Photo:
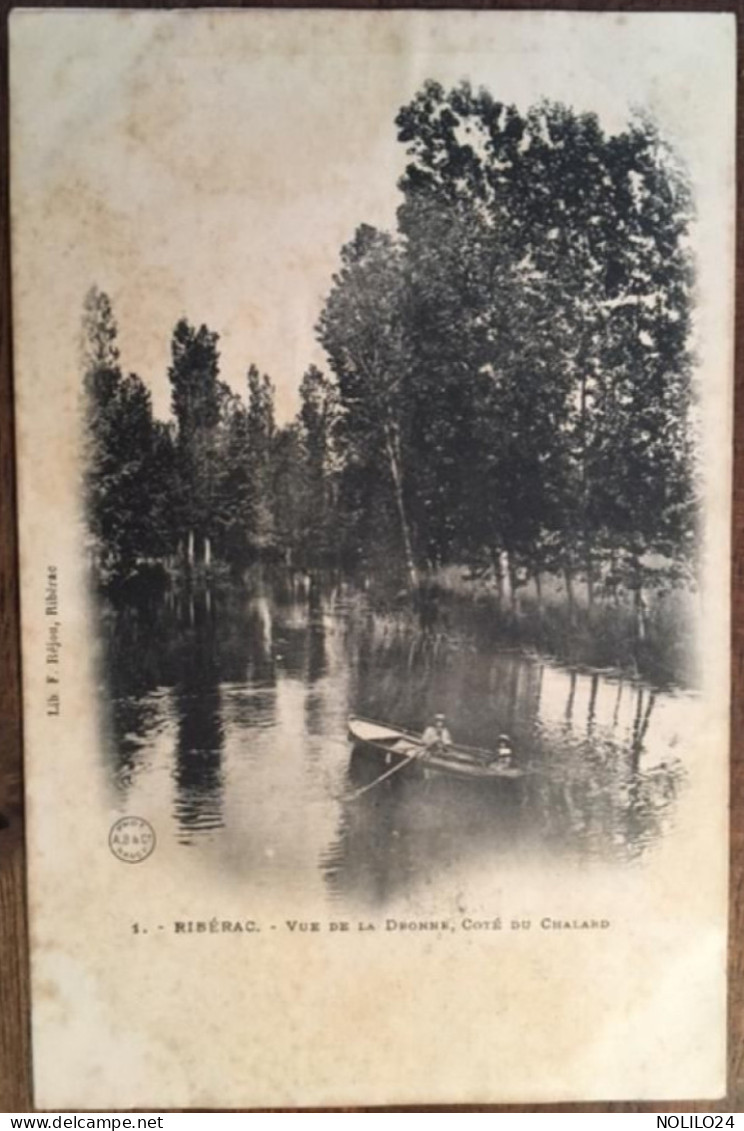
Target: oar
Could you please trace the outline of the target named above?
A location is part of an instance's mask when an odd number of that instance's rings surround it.
[[[355,800],[387,779],[404,768],[417,758],[422,751],[419,750],[394,766],[372,782],[341,799],[347,801]]]

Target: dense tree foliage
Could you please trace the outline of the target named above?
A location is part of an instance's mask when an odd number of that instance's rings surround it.
[[[133,567],[141,556],[167,552],[167,531],[150,515],[159,511],[158,491],[167,488],[169,460],[167,433],[153,423],[150,394],[141,380],[134,374],[125,376],[120,369],[116,327],[109,299],[94,287],[86,297],[83,322],[83,349],[86,453],[84,487],[89,523],[89,550],[94,564],[104,574]],[[151,495],[151,483],[164,468],[167,476]]]
[[[691,331],[693,275],[688,237],[693,208],[685,179],[653,123],[638,116],[620,133],[608,136],[595,116],[545,102],[523,113],[463,84],[450,92],[430,81],[399,114],[395,123],[407,156],[395,233],[361,225],[344,248],[316,327],[332,376],[311,366],[301,379],[298,417],[281,428],[275,421],[273,382],[252,365],[241,397],[220,380],[218,334],[181,319],[173,331],[170,371],[173,421],[155,422],[143,382],[121,372],[112,304],[96,289],[85,300],[83,350],[88,452],[86,485],[93,555],[101,568],[132,570],[140,560],[160,557],[190,569],[241,566],[261,557],[303,567],[398,568],[414,590],[424,574],[452,562],[492,572],[513,596],[524,581],[559,574],[571,608],[579,579],[589,600],[616,600],[620,588],[636,597],[641,631],[644,586],[676,582],[694,569],[695,523]]]
[[[218,335],[203,325],[197,328],[184,319],[174,327],[169,372],[173,420],[167,424],[153,419],[150,394],[138,377],[121,375],[116,324],[108,296],[94,288],[86,299],[83,320],[83,351],[85,415],[85,494],[92,559],[104,582],[125,577],[156,560],[179,572],[246,566],[259,558],[315,567],[334,563],[333,516],[337,398],[335,386],[314,366],[305,373],[300,390],[301,408],[296,421],[283,428],[276,426],[273,383],[253,365],[248,368],[245,399],[234,393],[220,378]]]
[[[342,264],[318,324],[337,381],[347,436],[361,430],[354,459],[389,467],[377,486],[394,500],[401,517],[400,551],[409,563],[491,562],[510,571],[513,588],[526,575],[562,570],[570,593],[574,576],[581,574],[593,602],[596,582],[633,589],[690,568],[694,539],[694,487],[690,431],[692,359],[689,350],[692,274],[688,237],[692,206],[685,181],[652,123],[638,118],[621,135],[605,136],[596,117],[546,103],[523,114],[465,86],[449,92],[430,82],[396,120],[410,159],[400,185],[403,195],[395,237],[362,228],[342,253]]]

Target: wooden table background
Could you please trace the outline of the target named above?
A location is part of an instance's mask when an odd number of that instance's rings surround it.
[[[8,0],[0,0],[0,94],[4,111],[0,117],[0,381],[0,1112],[32,1111],[28,953],[25,890],[22,776],[22,726],[19,642],[12,388],[12,355],[8,201],[7,26]],[[639,1104],[623,1103],[458,1108],[465,1111],[684,1112],[742,1112],[744,1108],[744,792],[744,548],[744,312],[741,287],[744,282],[744,191],[741,172],[744,134],[741,80],[738,95],[737,136],[738,143],[736,361],[732,592],[731,875],[730,892],[729,987],[729,1065],[728,1098],[719,1102]],[[260,6],[483,8],[642,11],[726,11],[738,14],[738,76],[743,71],[742,30],[744,0],[710,3],[680,0],[633,2],[509,0],[437,3],[369,3],[364,0],[310,5],[264,0]],[[198,3],[98,3],[82,0],[70,4],[25,0],[24,7],[204,7]],[[248,7],[223,0],[219,7]]]

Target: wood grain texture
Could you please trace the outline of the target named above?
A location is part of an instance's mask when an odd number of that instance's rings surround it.
[[[0,361],[0,1112],[32,1111],[29,1026],[28,958],[23,835],[21,709],[12,396],[11,307],[9,259],[7,44],[8,0],[0,0],[0,91],[4,112],[0,117]],[[739,168],[737,203],[737,259],[735,448],[733,526],[732,611],[731,885],[730,890],[729,1069],[728,1097],[721,1102],[638,1104],[587,1104],[453,1108],[466,1111],[685,1112],[744,1112],[744,740],[744,453],[744,190],[741,173],[744,133],[740,82],[737,125]],[[577,0],[555,4],[545,0],[492,0],[396,3],[349,0],[343,4],[303,5],[348,8],[441,7],[575,10],[580,11],[724,11],[737,13],[739,29],[738,74],[744,73],[741,31],[744,1],[664,0]],[[74,7],[203,7],[197,3],[105,3],[77,0]],[[25,7],[73,7],[51,0],[43,4],[26,1]],[[288,7],[298,4],[265,0],[261,6]],[[219,7],[246,7],[223,0]]]
[[[15,529],[14,453],[12,393],[10,279],[8,203],[8,136],[7,113],[2,114],[0,128],[0,154],[4,174],[0,182],[0,396],[0,1111],[28,1110],[31,1100],[28,973],[23,831],[19,631],[18,623],[17,548]],[[7,34],[5,17],[0,28],[0,95],[7,110]]]

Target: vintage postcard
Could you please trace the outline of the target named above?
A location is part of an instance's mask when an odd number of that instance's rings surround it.
[[[725,1093],[730,488],[732,427],[735,19],[727,14],[258,10],[179,11],[19,10],[11,15],[12,238],[35,1091],[37,1106],[81,1109],[713,1098]]]

